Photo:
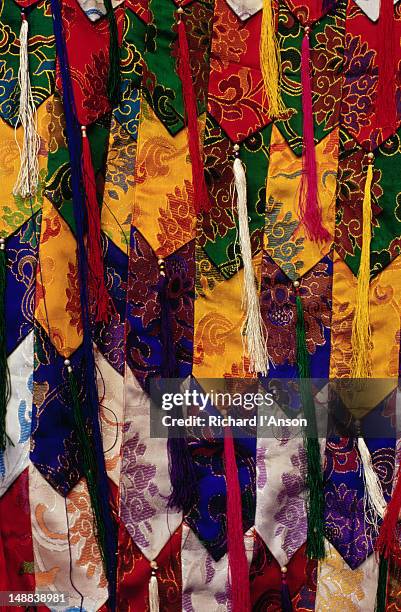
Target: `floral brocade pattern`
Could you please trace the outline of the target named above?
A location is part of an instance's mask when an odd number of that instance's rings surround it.
[[[262,74],[261,35],[269,0],[125,0],[113,9],[94,21],[88,19],[77,0],[0,0],[0,237],[5,239],[4,343],[11,375],[12,396],[6,410],[6,429],[13,443],[0,450],[0,514],[13,520],[0,520],[0,590],[68,594],[67,612],[109,612],[112,584],[99,545],[102,533],[94,518],[91,476],[103,475],[97,491],[110,506],[107,558],[117,559],[116,611],[151,612],[150,593],[157,584],[160,612],[244,612],[233,600],[236,567],[231,554],[229,493],[232,483],[222,434],[214,436],[208,427],[182,441],[193,473],[191,507],[185,512],[169,504],[174,474],[180,467],[168,438],[155,437],[150,429],[152,379],[175,377],[206,388],[205,378],[223,382],[231,393],[248,386],[266,393],[277,379],[298,380],[307,359],[312,380],[350,378],[356,351],[352,330],[355,313],[368,313],[371,342],[357,348],[369,352],[373,379],[383,380],[359,407],[361,428],[386,504],[393,491],[397,461],[394,408],[399,400],[401,308],[401,3],[370,0],[271,0],[281,63],[280,91],[287,111],[280,117],[271,117]],[[293,612],[371,612],[375,604],[379,568],[374,551],[376,538],[359,441],[325,432],[319,440],[323,475],[325,559],[307,559],[309,497],[308,448],[300,430],[265,435],[258,422],[256,436],[236,428],[234,446],[240,498],[234,520],[248,560],[251,612],[277,612],[289,608],[280,568],[284,567]],[[25,199],[13,193],[21,164],[24,127],[18,126],[23,58],[21,7],[28,23],[28,65],[22,81],[29,75],[39,137],[39,182],[34,196]],[[328,236],[320,242],[309,237],[299,192],[306,177],[313,197],[313,156],[316,163],[316,201]],[[260,308],[270,365],[266,376],[252,371],[250,304]],[[386,126],[379,107],[382,67],[392,73],[396,114]],[[103,278],[111,309],[106,321],[94,321],[95,299],[85,289]],[[390,563],[386,612],[401,612],[400,572]],[[211,209],[197,211],[199,183],[193,145],[198,145]],[[361,252],[369,244],[370,288],[358,292]],[[334,400],[348,414],[347,399],[333,394],[321,419],[330,426]],[[186,59],[178,24],[181,18],[188,44],[189,78],[181,80]],[[378,440],[366,433],[380,415],[387,427]],[[266,412],[284,419],[296,413],[278,402]],[[236,156],[245,172],[246,212],[239,204],[242,180]],[[88,471],[88,447],[96,448],[97,469]],[[113,76],[119,77],[119,99],[114,103],[111,94]],[[317,383],[316,412],[327,389]],[[68,93],[68,71],[75,103],[67,109]],[[89,256],[97,244],[100,256],[93,268]],[[60,54],[59,24],[69,65]],[[371,227],[364,230],[364,210],[372,213]],[[311,87],[311,116],[308,121],[307,78]],[[55,22],[51,11],[60,4],[61,23]],[[191,84],[195,95],[195,108],[188,107]],[[373,161],[373,179],[368,191],[368,166]],[[245,256],[248,228],[251,266]],[[368,13],[372,6],[380,12],[377,22]],[[300,351],[304,322],[306,351]],[[381,35],[390,16],[385,45]],[[255,287],[257,300],[247,300]],[[314,212],[312,199],[305,213]],[[88,139],[81,142],[83,125]]]
[[[156,256],[149,245],[137,231],[132,236],[132,247],[128,277],[128,317],[130,350],[127,354],[127,362],[144,388],[148,388],[150,376],[160,375],[163,348],[160,336],[161,308],[159,296],[160,284],[159,268]],[[180,375],[188,371],[192,357],[193,335],[194,268],[193,251],[194,245],[192,241],[166,259],[167,294],[169,302],[171,329],[175,344],[175,349]]]
[[[287,362],[293,364],[296,359],[296,295],[292,282],[284,273],[266,254],[263,259],[262,268],[261,310],[268,336],[268,349],[273,363],[278,365]],[[304,310],[307,346],[309,351],[312,355],[317,347],[325,344],[324,328],[330,325],[331,298],[330,294],[331,284],[328,261],[322,261],[306,274],[302,278],[299,290]]]

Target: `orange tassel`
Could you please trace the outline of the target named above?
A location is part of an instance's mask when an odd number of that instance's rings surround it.
[[[81,125],[82,135],[82,168],[86,200],[87,214],[87,246],[89,277],[89,287],[90,293],[95,309],[95,322],[108,322],[110,313],[111,301],[105,283],[104,277],[103,256],[101,242],[101,229],[100,212],[96,190],[96,185],[91,153],[90,144],[86,134],[86,127]]]
[[[194,191],[194,205],[196,213],[205,212],[210,211],[210,201],[207,186],[205,181],[203,160],[201,155],[199,129],[198,129],[197,106],[190,65],[190,58],[187,38],[186,34],[185,25],[181,18],[184,9],[180,8],[177,11],[179,18],[177,26],[178,31],[179,51],[178,72],[182,85],[182,90],[186,119],[188,130],[188,144],[192,167],[192,180]]]

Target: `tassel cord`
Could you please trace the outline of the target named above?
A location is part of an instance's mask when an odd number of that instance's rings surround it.
[[[80,127],[76,118],[76,111],[63,28],[60,0],[50,0],[52,12],[57,55],[59,59],[63,91],[63,97],[69,155],[70,155],[74,218],[76,225],[76,231],[81,310],[83,329],[84,370],[86,395],[85,400],[90,421],[94,452],[96,457],[97,473],[97,486],[102,519],[104,524],[107,543],[105,553],[106,560],[105,569],[109,591],[109,607],[114,612],[116,608],[116,570],[117,530],[112,516],[110,491],[104,456],[100,420],[95,363],[93,349],[87,286],[87,273],[88,267],[84,239],[84,204],[81,162],[82,150]]]
[[[302,96],[303,131],[302,171],[299,198],[299,209],[300,219],[310,240],[323,243],[330,240],[330,234],[323,225],[322,212],[319,200],[317,176],[317,168],[314,135],[314,124],[310,67],[311,63],[310,52],[310,43],[309,38],[310,30],[309,26],[306,26],[301,49],[301,74]]]
[[[81,126],[82,138],[82,172],[85,191],[87,222],[87,245],[89,276],[89,287],[95,311],[95,321],[108,323],[112,310],[112,302],[106,287],[105,280],[101,239],[101,215],[97,196],[95,176],[92,161],[91,149],[85,126]]]
[[[287,577],[287,567],[283,566],[281,569],[281,600],[282,612],[293,612],[291,597],[288,586]]]
[[[232,609],[233,612],[250,612],[251,608],[248,561],[247,560],[244,541],[242,511],[242,502],[238,471],[235,453],[234,443],[232,433],[230,427],[224,427],[224,457],[226,480],[227,516],[227,541],[228,557],[230,572],[230,578]]]
[[[378,532],[378,519],[384,517],[385,511],[387,505],[383,493],[379,478],[374,469],[371,455],[363,437],[359,433],[357,440],[358,449],[361,460],[365,492],[364,497],[364,507],[366,520],[372,525],[376,533]]]
[[[188,140],[188,144],[192,167],[192,180],[194,191],[194,205],[196,214],[210,211],[210,201],[204,173],[204,166],[201,152],[200,137],[198,125],[197,108],[197,104],[191,71],[189,50],[185,27],[185,25],[182,19],[183,9],[181,7],[176,11],[179,17],[177,25],[179,47],[178,74],[181,81],[184,106],[187,125]]]
[[[170,299],[168,293],[169,283],[164,260],[160,257],[158,262],[160,273],[158,293],[160,308],[160,329],[162,350],[161,373],[162,378],[175,378],[179,375],[177,359],[175,347]]]
[[[234,161],[233,167],[234,181],[237,199],[239,238],[241,253],[244,269],[244,274],[242,307],[246,314],[245,322],[242,329],[242,333],[246,338],[250,362],[249,371],[268,375],[269,358],[267,347],[266,329],[264,325],[261,313],[259,297],[252,260],[252,253],[248,217],[246,187],[246,177],[244,167],[238,156],[238,150],[235,149],[237,156]]]
[[[281,80],[282,80],[280,48],[276,34],[275,19],[273,8],[273,0],[263,0],[263,6],[260,43],[260,63],[264,84],[264,96],[267,102],[270,117],[278,119],[285,115],[286,109],[281,94]]]
[[[160,607],[160,603],[158,585],[158,581],[156,571],[158,569],[156,561],[151,561],[151,576],[149,582],[149,612],[159,612]]]
[[[64,361],[67,371],[75,425],[80,448],[82,453],[82,458],[83,470],[86,478],[96,532],[95,531],[102,560],[105,564],[107,543],[104,524],[102,518],[102,513],[96,488],[97,476],[97,471],[96,458],[90,440],[90,435],[87,429],[87,425],[83,416],[77,383],[69,360]]]
[[[380,11],[378,25],[378,39],[377,56],[378,72],[376,106],[376,117],[378,129],[389,128],[392,135],[397,131],[396,87],[396,74],[397,66],[395,48],[396,39],[395,24],[394,5],[393,0],[380,0]]]
[[[381,557],[379,563],[379,570],[378,583],[376,595],[375,612],[386,612],[387,587],[388,577],[388,569],[389,563],[387,559]]]
[[[351,341],[353,350],[352,369],[352,378],[367,378],[371,376],[371,364],[370,359],[371,337],[369,299],[370,269],[371,231],[372,218],[371,195],[371,189],[373,177],[373,155],[371,152],[368,156],[369,161],[365,183],[364,194],[362,209],[362,244],[357,282],[357,286],[356,307],[352,327]]]
[[[167,443],[169,462],[169,474],[171,485],[171,492],[168,502],[168,507],[173,509],[180,510],[186,515],[192,508],[198,487],[195,468],[186,436],[186,431],[184,426],[183,428],[174,428],[174,436],[170,428]],[[169,283],[164,259],[159,258],[158,262],[160,274],[158,291],[160,306],[160,328],[162,353],[161,376],[166,379],[178,377],[179,373],[175,347],[174,335],[172,325],[172,316],[168,289]],[[182,419],[183,415],[181,407],[175,405],[173,417]]]
[[[109,99],[113,107],[118,106],[120,97],[121,82],[120,69],[120,52],[118,28],[115,13],[112,4],[112,0],[104,0],[109,24],[110,43],[109,44],[109,60],[110,62],[107,89]]]
[[[10,375],[7,358],[6,329],[6,321],[5,298],[6,285],[7,263],[6,247],[4,238],[0,238],[0,451],[4,452],[6,448],[7,440],[12,446],[13,444],[6,432],[6,424],[7,406],[11,397],[11,384]]]
[[[40,138],[37,132],[37,122],[36,109],[31,87],[29,70],[28,37],[29,28],[25,13],[21,12],[20,49],[18,77],[18,82],[20,90],[20,100],[19,111],[16,123],[15,132],[15,138],[20,154],[20,167],[17,179],[12,194],[21,196],[22,198],[33,197],[36,192],[39,181],[39,166],[38,157],[40,146]],[[17,131],[18,125],[21,125],[23,130],[23,139],[22,150],[19,144],[17,136]]]
[[[307,503],[308,536],[307,543],[307,554],[309,558],[321,559],[325,557],[324,534],[324,485],[315,408],[310,379],[310,369],[309,354],[307,349],[305,323],[301,297],[297,294],[296,299],[297,317],[296,330],[297,352],[297,364],[299,369],[301,398],[304,415],[307,421],[307,431],[304,431],[305,437],[304,441],[307,463],[306,483],[308,496]]]
[[[383,522],[381,526],[378,539],[377,539],[375,548],[378,553],[386,559],[393,557],[399,559],[401,555],[401,547],[399,541],[399,535],[397,532],[397,527],[401,509],[401,470],[398,468],[395,487],[394,486],[391,498],[386,508]]]

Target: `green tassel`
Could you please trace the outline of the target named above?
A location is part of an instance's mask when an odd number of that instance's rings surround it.
[[[325,557],[324,534],[324,499],[323,476],[314,402],[310,384],[310,369],[309,354],[307,348],[304,316],[301,298],[298,294],[296,298],[297,316],[296,333],[297,351],[297,362],[300,380],[300,391],[304,414],[307,421],[308,434],[305,438],[304,442],[307,460],[307,471],[306,482],[308,494],[307,508],[308,533],[306,550],[308,558],[321,559]]]
[[[94,520],[95,532],[103,564],[106,572],[105,556],[106,546],[106,537],[104,524],[101,517],[101,512],[96,481],[97,468],[95,455],[93,451],[91,438],[83,417],[80,403],[78,386],[71,366],[69,360],[65,360],[65,364],[67,368],[68,378],[72,403],[74,421],[80,449],[82,454],[83,468],[87,483]]]
[[[378,583],[376,595],[375,612],[385,612],[386,608],[386,595],[387,591],[388,569],[388,560],[382,556],[380,557],[379,570]]]
[[[0,451],[4,451],[6,447],[7,441],[11,442],[6,433],[6,420],[7,406],[11,396],[11,389],[10,376],[7,359],[6,339],[5,308],[5,294],[6,284],[7,258],[4,238],[0,238],[0,243]]]
[[[109,51],[109,71],[107,89],[109,99],[113,106],[118,106],[120,95],[120,83],[121,79],[120,74],[120,50],[118,36],[118,29],[115,14],[112,5],[112,0],[105,0],[105,6],[109,23],[109,32],[110,36]]]

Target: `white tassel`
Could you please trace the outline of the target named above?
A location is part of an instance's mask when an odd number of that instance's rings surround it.
[[[152,561],[151,564],[152,571],[150,580],[149,581],[149,612],[159,612],[159,606],[160,602],[159,599],[158,582],[156,574],[157,567],[157,563],[154,561]]]
[[[378,477],[374,469],[370,452],[363,438],[358,434],[358,442],[357,442],[363,469],[363,476],[365,488],[364,505],[365,515],[368,523],[370,523],[378,532],[378,517],[383,518],[387,505],[383,495],[382,488]]]
[[[236,156],[233,166],[234,182],[237,195],[237,202],[240,246],[244,270],[244,279],[242,307],[246,314],[246,318],[241,332],[246,336],[247,346],[250,362],[249,371],[266,375],[269,368],[269,357],[267,349],[266,330],[262,319],[256,282],[252,259],[251,243],[249,229],[247,205],[246,178],[244,166],[238,156],[239,147],[235,144],[234,148]]]
[[[20,170],[13,191],[13,195],[19,195],[24,198],[34,196],[37,189],[39,178],[39,168],[38,155],[40,147],[40,138],[37,132],[37,122],[36,111],[31,88],[29,73],[28,42],[28,22],[23,11],[20,33],[20,62],[18,74],[18,81],[20,89],[20,101],[19,112],[15,132],[16,141],[20,152]],[[23,146],[21,151],[17,138],[16,131],[20,123],[24,131],[23,140]]]

